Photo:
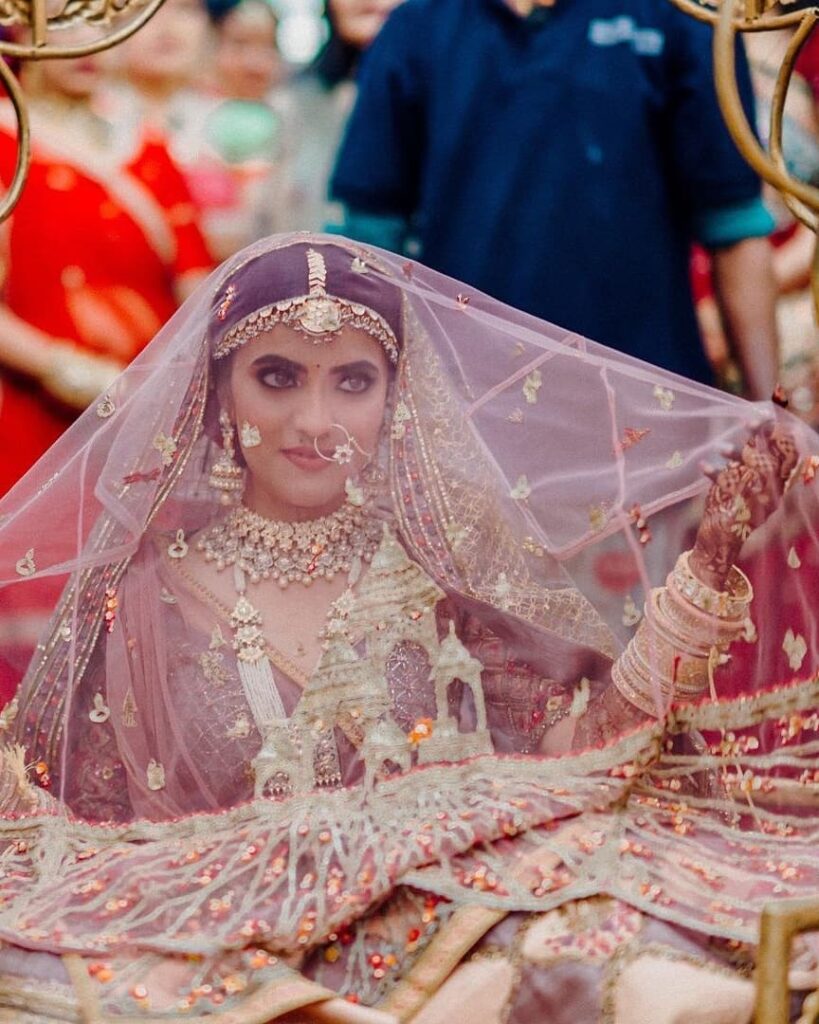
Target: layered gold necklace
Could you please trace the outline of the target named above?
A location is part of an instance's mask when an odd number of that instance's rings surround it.
[[[370,561],[380,541],[381,525],[360,508],[346,501],[339,509],[322,518],[300,522],[276,521],[265,517],[243,506],[237,506],[226,519],[210,528],[197,543],[197,549],[203,553],[206,562],[213,562],[218,572],[230,566],[239,569],[253,583],[272,578],[283,588],[294,582],[309,586],[317,577],[331,580],[339,573],[350,573],[357,564]]]

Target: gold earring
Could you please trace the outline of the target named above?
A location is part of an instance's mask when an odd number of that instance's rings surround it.
[[[240,434],[241,444],[243,448],[251,448],[261,445],[262,441],[260,431],[258,427],[249,423],[245,420],[242,424]]]
[[[225,504],[230,504],[244,488],[243,469],[235,462],[234,428],[227,413],[223,410],[220,414],[219,421],[222,434],[222,451],[212,466],[209,477],[209,485],[220,492],[220,503]]]

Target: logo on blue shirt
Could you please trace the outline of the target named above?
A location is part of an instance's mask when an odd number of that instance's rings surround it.
[[[658,56],[662,54],[665,42],[664,33],[654,28],[639,28],[630,16],[623,15],[610,19],[594,19],[589,23],[588,38],[593,45],[604,47],[625,44],[630,45],[635,53],[642,56]]]

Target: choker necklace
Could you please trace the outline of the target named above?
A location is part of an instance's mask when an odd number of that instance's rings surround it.
[[[240,505],[223,520],[209,529],[195,547],[204,554],[205,561],[214,563],[218,572],[233,565],[253,583],[273,577],[284,588],[294,581],[309,586],[317,577],[332,580],[337,573],[351,571],[357,563],[369,562],[380,542],[382,532],[381,523],[346,501],[341,507],[326,517],[313,520],[292,522],[270,520]]]

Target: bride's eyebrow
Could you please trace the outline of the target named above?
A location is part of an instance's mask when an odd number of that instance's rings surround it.
[[[304,373],[308,370],[304,365],[273,353],[267,353],[256,358],[251,365],[252,370],[261,368],[268,369],[284,370],[295,374],[300,373]]]
[[[337,375],[360,373],[365,373],[369,372],[375,374],[379,373],[376,365],[367,359],[363,359],[332,367],[330,372]]]

